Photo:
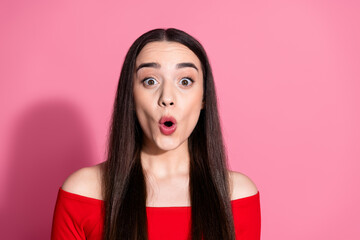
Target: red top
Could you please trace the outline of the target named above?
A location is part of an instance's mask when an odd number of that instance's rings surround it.
[[[58,194],[53,219],[51,239],[53,240],[62,239],[81,239],[96,240],[101,239],[103,225],[102,207],[105,201],[75,194],[65,191],[60,187]],[[186,239],[190,229],[191,213],[191,206],[175,206],[173,207],[146,207],[148,224],[148,234],[149,240],[161,240],[163,239],[182,240]],[[236,235],[236,239],[247,240],[260,240],[260,225],[261,221],[260,210],[259,192],[252,196],[231,201],[235,229]]]

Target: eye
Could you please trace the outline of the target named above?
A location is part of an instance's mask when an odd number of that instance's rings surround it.
[[[180,80],[180,84],[183,86],[190,86],[194,81],[189,77],[185,77]]]
[[[151,86],[156,84],[157,82],[154,78],[150,77],[149,78],[145,78],[142,82],[146,85]]]

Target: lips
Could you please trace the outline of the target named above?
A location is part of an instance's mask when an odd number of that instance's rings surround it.
[[[169,135],[173,133],[176,129],[176,119],[174,117],[170,116],[164,116],[160,119],[159,124],[159,126],[161,133],[165,135]]]

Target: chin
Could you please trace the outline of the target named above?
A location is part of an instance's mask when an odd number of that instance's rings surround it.
[[[163,151],[168,151],[176,149],[180,144],[175,141],[171,140],[168,140],[164,139],[163,141],[156,143],[157,147],[160,149],[165,150]]]

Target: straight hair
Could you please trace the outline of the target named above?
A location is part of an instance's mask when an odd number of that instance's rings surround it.
[[[199,240],[203,239],[210,240],[235,240],[235,233],[230,198],[227,159],[221,129],[217,106],[217,100],[211,67],[206,52],[200,43],[193,37],[183,31],[173,28],[166,29],[154,29],[143,34],[132,44],[126,55],[122,68],[117,88],[109,132],[107,155],[102,178],[104,201],[104,227],[103,236],[105,240],[148,240],[146,205],[147,196],[145,176],[140,159],[140,153],[143,141],[143,132],[136,116],[133,92],[133,81],[136,58],[146,44],[156,41],[167,41],[180,43],[189,48],[200,59],[204,80],[204,106],[200,113],[198,121],[188,140],[188,147],[190,156],[189,177],[189,189],[191,208],[191,221],[188,239]]]

